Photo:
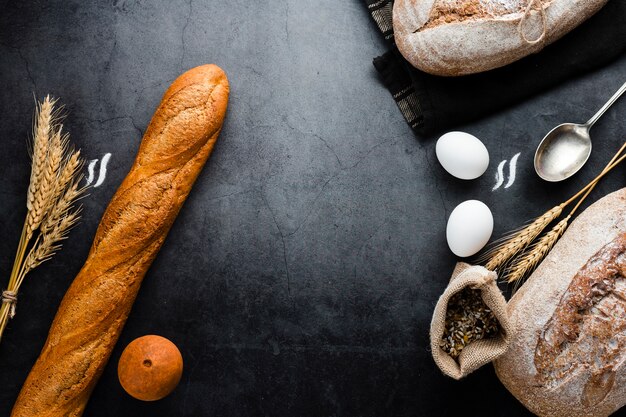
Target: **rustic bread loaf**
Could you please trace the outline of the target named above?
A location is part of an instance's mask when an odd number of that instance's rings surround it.
[[[511,320],[516,329],[507,352],[494,362],[498,376],[505,386],[530,410],[540,416],[562,417],[591,416],[607,416],[626,404],[626,271],[626,188],[602,198],[579,216],[543,262],[510,301],[508,307]]]
[[[216,65],[204,65],[188,71],[175,80],[166,92],[146,131],[134,164],[105,211],[86,262],[67,292],[59,308],[42,351],[26,380],[12,411],[12,417],[81,416],[91,393],[106,364],[130,311],[145,273],[156,256],[193,184],[210,154],[220,131],[226,112],[229,89],[226,74]]]
[[[599,10],[609,0],[396,0],[393,9],[393,25],[396,44],[404,57],[416,68],[435,75],[454,76],[481,72],[506,65],[528,55],[539,51],[545,46],[557,40]]]

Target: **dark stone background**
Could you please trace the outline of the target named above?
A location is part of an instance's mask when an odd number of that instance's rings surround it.
[[[232,83],[229,113],[219,142],[146,279],[123,334],[86,410],[85,416],[526,416],[524,408],[502,387],[489,366],[459,383],[443,377],[436,368],[428,351],[428,329],[433,307],[456,262],[445,243],[445,224],[452,207],[464,200],[477,197],[493,208],[497,236],[552,207],[597,173],[624,139],[626,131],[626,101],[619,102],[594,129],[595,150],[584,171],[567,183],[552,185],[539,181],[532,168],[532,155],[540,137],[560,121],[585,121],[625,81],[626,59],[479,122],[461,128],[480,137],[488,147],[492,159],[488,172],[476,182],[457,181],[444,172],[434,157],[434,138],[415,138],[373,70],[371,59],[386,49],[360,0],[164,1],[1,1],[0,6],[0,249],[0,277],[7,281],[25,211],[25,193],[29,176],[27,146],[35,97],[51,93],[65,103],[67,129],[88,160],[112,153],[107,180],[84,201],[84,217],[58,256],[29,276],[21,292],[17,317],[12,321],[0,346],[0,415],[8,415],[22,383],[39,352],[61,297],[84,261],[101,214],[131,164],[143,132],[167,85],[183,70],[209,61],[224,67]],[[168,337],[180,347],[186,364],[182,383],[170,397],[155,403],[141,403],[124,394],[117,380],[116,367],[122,348],[136,337],[152,333]],[[492,192],[497,164],[521,151],[516,180],[512,187]],[[624,185],[622,167],[597,188],[593,200]]]

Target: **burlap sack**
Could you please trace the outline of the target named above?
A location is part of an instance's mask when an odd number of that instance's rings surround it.
[[[431,349],[434,360],[443,373],[457,380],[462,378],[505,353],[509,344],[513,330],[506,311],[506,301],[496,283],[497,275],[481,266],[474,266],[464,263],[457,263],[449,284],[440,298],[435,308],[431,324],[430,333]],[[491,309],[499,324],[500,332],[493,337],[472,342],[463,349],[456,360],[443,350],[440,346],[440,342],[444,333],[445,319],[449,301],[452,296],[468,286],[473,289],[479,290],[485,304]]]

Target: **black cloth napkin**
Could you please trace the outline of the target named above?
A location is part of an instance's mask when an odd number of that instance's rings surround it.
[[[459,77],[438,77],[420,71],[411,66],[399,53],[393,41],[392,12],[393,0],[365,0],[367,7],[383,36],[390,42],[391,50],[374,60],[374,65],[385,85],[391,93],[407,122],[418,135],[430,135],[463,123],[481,118],[542,92],[566,80],[605,65],[620,56],[626,49],[626,0],[611,0],[595,15],[558,41],[539,52],[507,66],[487,72]]]

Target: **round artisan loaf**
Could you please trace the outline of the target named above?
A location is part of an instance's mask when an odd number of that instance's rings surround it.
[[[599,10],[609,0],[396,0],[393,9],[393,25],[396,44],[404,57],[416,68],[435,75],[448,76],[457,76],[485,71],[509,64],[528,55],[539,51],[545,46],[557,40]],[[543,8],[545,15],[545,34],[540,42],[532,43],[541,37],[544,27],[539,5]],[[533,1],[532,10],[525,14],[529,1]],[[525,15],[527,19],[520,25]]]
[[[540,416],[562,417],[591,416],[608,416],[626,404],[626,270],[626,187],[599,200],[578,217],[542,263],[510,301],[508,307],[511,322],[515,329],[508,351],[494,362],[497,375],[510,392],[530,410]]]

